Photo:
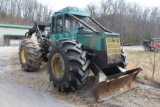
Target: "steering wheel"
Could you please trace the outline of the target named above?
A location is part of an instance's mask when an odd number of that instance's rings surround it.
[[[81,26],[81,27],[78,28],[78,30],[81,30],[85,28]]]

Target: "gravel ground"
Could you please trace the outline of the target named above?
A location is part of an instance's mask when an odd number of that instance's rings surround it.
[[[73,106],[75,105],[81,107],[91,106],[92,107],[100,107],[98,106],[107,107],[159,107],[160,105],[160,89],[140,84],[138,84],[138,87],[134,89],[121,94],[117,96],[111,98],[105,101],[100,103],[96,101],[92,93],[93,86],[94,82],[94,77],[90,77],[88,78],[88,82],[81,88],[75,92],[65,93],[59,93],[56,88],[55,90],[52,85],[52,84],[49,80],[49,76],[47,72],[46,64],[43,64],[40,70],[36,72],[26,72],[22,71],[19,64],[18,53],[18,47],[0,47],[0,80],[5,81],[12,84],[24,87],[28,87],[27,90],[31,89],[37,91],[41,93],[46,93],[44,94],[49,95],[48,98],[54,98],[51,100],[53,100],[58,103],[60,103],[56,101],[68,102],[64,104],[66,105],[64,106]],[[24,98],[27,99],[26,101],[33,97],[28,97]],[[15,101],[16,103],[17,99],[15,98],[13,99],[9,99]],[[9,94],[5,90],[6,95],[10,95]],[[33,106],[31,102],[29,106]],[[3,102],[0,102],[0,105],[3,104]],[[4,95],[4,101],[6,97]],[[44,97],[44,100],[46,100],[46,97]],[[2,95],[1,98],[3,99]],[[37,100],[39,97],[38,95]]]
[[[20,70],[19,61],[17,60],[18,52],[17,54],[18,48],[19,47],[0,47],[0,88],[0,107],[75,107],[75,105],[67,103],[68,102],[58,100],[53,97],[47,93],[43,92],[39,90],[38,89],[36,85],[38,83],[33,83],[32,80],[36,74],[32,76],[31,75],[33,74],[28,74]],[[37,88],[36,89],[32,88],[32,84],[33,85]],[[23,75],[26,75],[26,78],[23,78]],[[43,87],[45,86],[40,86]],[[41,82],[40,80],[39,82]],[[26,84],[23,84],[24,83]]]
[[[74,107],[74,106],[66,102],[57,100],[54,98],[45,93],[39,91],[34,89],[28,88],[24,86],[11,83],[4,81],[0,81],[0,107]]]

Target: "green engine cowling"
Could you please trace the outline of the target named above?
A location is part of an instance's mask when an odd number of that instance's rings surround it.
[[[84,49],[88,50],[96,54],[94,59],[97,63],[100,68],[103,69],[111,67],[117,65],[117,64],[122,62],[121,51],[120,39],[120,35],[116,33],[111,33],[105,32],[98,34],[93,33],[88,31],[82,30],[73,30],[73,31],[69,33],[64,36],[63,34],[62,37],[60,35],[58,36],[62,38],[60,38],[58,39],[65,38],[70,38],[75,40],[79,43],[81,43],[84,47]],[[57,40],[55,36],[51,36],[52,41],[56,41]]]
[[[94,60],[95,60],[101,69],[103,69],[117,65],[117,64],[122,62],[121,51],[120,39],[120,35],[115,33],[112,33],[104,32],[100,34],[77,34],[76,37],[76,41],[78,41],[78,42],[83,44],[84,48],[84,49],[93,50],[93,52],[94,52],[96,56]]]

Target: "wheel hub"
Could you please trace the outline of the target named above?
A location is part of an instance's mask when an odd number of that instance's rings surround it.
[[[58,68],[61,72],[62,70],[62,63],[59,59],[58,64]]]
[[[21,49],[20,56],[21,54],[21,59],[22,63],[26,63],[25,53],[25,49],[23,49],[25,48]]]
[[[52,60],[51,64],[52,68],[52,71],[56,78],[60,78],[64,75],[65,67],[64,61],[62,56],[60,55],[62,54],[56,53],[53,55],[51,62]]]

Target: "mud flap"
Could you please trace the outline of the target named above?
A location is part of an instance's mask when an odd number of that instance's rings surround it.
[[[114,96],[122,93],[128,90],[132,89],[136,87],[136,84],[135,79],[137,75],[142,69],[141,68],[137,68],[132,70],[126,71],[125,75],[124,73],[120,73],[109,76],[106,76],[103,72],[99,72],[96,77],[95,85],[93,93],[95,96],[98,102],[99,101],[103,101]]]

